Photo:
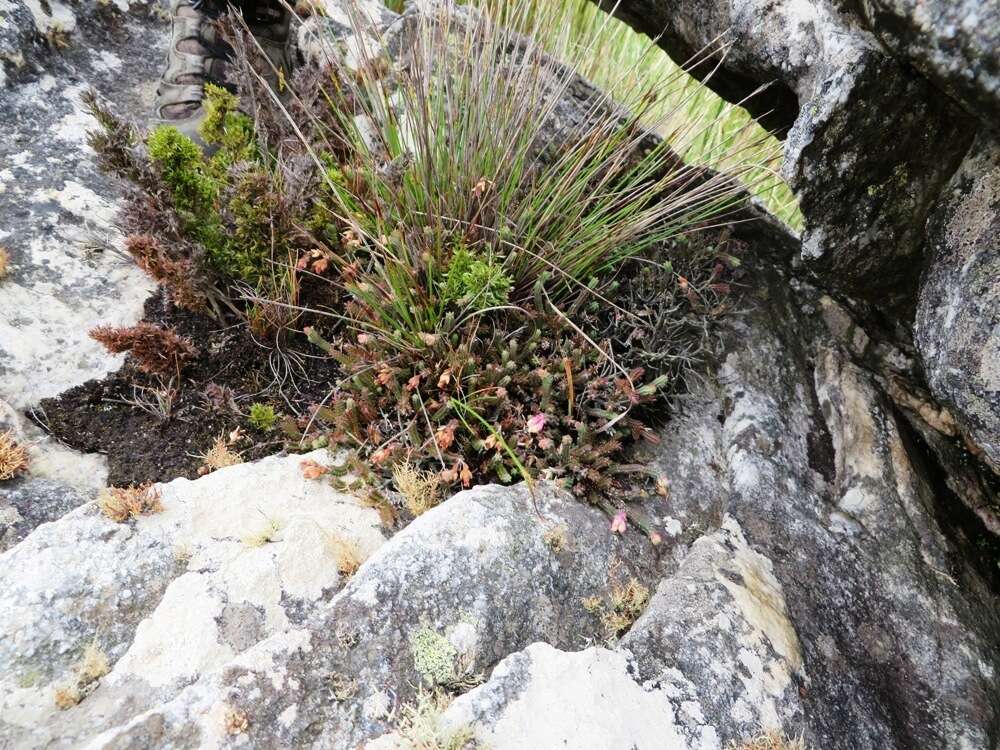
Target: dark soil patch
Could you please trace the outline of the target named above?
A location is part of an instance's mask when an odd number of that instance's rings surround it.
[[[154,389],[164,390],[165,382],[139,372],[129,360],[117,373],[79,385],[54,398],[43,400],[31,415],[35,421],[66,444],[81,451],[106,454],[109,467],[108,484],[115,486],[197,477],[203,455],[218,437],[241,427],[246,437],[234,447],[249,461],[286,449],[286,438],[279,428],[266,432],[251,427],[247,415],[252,402],[271,403],[278,415],[297,416],[328,394],[333,373],[329,361],[304,359],[292,385],[288,380],[279,393],[272,366],[274,351],[256,342],[244,325],[225,328],[218,321],[174,307],[161,293],[146,302],[144,320],[173,328],[196,343],[200,355],[185,367],[167,419],[134,405],[137,398],[155,402]]]

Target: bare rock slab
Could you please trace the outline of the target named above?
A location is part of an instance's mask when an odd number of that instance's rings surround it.
[[[9,274],[0,281],[0,422],[16,431],[31,453],[31,476],[0,487],[0,549],[20,539],[36,525],[92,498],[107,474],[99,456],[81,456],[55,443],[25,416],[39,400],[116,369],[121,363],[87,335],[98,323],[132,324],[142,315],[142,304],[153,288],[143,275],[122,253],[113,221],[118,199],[118,187],[98,170],[86,139],[95,122],[84,110],[79,96],[92,86],[103,92],[122,111],[144,120],[165,53],[166,25],[156,13],[157,3],[29,1],[0,2],[0,120],[5,124],[0,146],[0,243],[11,255]]]
[[[601,632],[599,622],[581,606],[580,599],[606,588],[614,563],[622,561],[643,577],[642,564],[650,565],[650,556],[608,532],[606,517],[551,486],[539,485],[534,498],[524,485],[514,488],[480,487],[461,493],[420,518],[390,540],[365,563],[342,592],[314,612],[303,625],[271,637],[217,671],[209,673],[174,698],[95,738],[93,747],[212,746],[227,711],[250,717],[245,733],[252,746],[349,748],[392,729],[395,709],[412,698],[419,684],[425,687],[473,678],[509,654],[541,639],[563,648],[581,647]],[[567,545],[555,551],[544,534],[551,522],[567,526]]]
[[[379,515],[355,498],[337,493],[326,483],[303,479],[299,466],[302,456],[276,457],[221,470],[194,482],[180,479],[160,487],[162,511],[121,525],[108,520],[90,503],[57,521],[44,525],[2,556],[0,571],[0,739],[21,747],[69,746],[105,728],[115,718],[124,719],[174,695],[185,686],[271,636],[303,621],[310,610],[331,597],[344,584],[338,571],[340,545],[348,545],[361,561],[383,543]],[[55,692],[66,685],[87,647],[98,647],[112,669],[82,704],[65,711],[56,710]],[[321,451],[307,458],[321,462],[330,460]]]

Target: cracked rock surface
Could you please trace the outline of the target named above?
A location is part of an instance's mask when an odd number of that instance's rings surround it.
[[[56,522],[45,525],[4,555],[0,576],[0,608],[3,631],[0,648],[0,737],[18,747],[69,746],[173,697],[193,680],[224,666],[271,635],[292,629],[344,585],[338,572],[337,545],[348,544],[362,561],[383,543],[378,513],[353,497],[338,494],[327,484],[303,479],[299,466],[302,456],[274,457],[221,470],[195,482],[180,478],[160,487],[162,511],[121,525],[105,518],[94,504],[86,504]],[[53,693],[65,684],[85,649],[95,643],[114,667],[79,707],[57,711]],[[305,458],[328,462],[325,451]]]
[[[1000,283],[1000,144],[983,131],[947,188],[929,225],[929,261],[920,293],[915,333],[932,391],[941,401],[949,405],[968,436],[994,470],[1000,473]]]
[[[99,173],[85,134],[95,121],[84,111],[79,95],[94,86],[125,111],[144,118],[152,99],[155,80],[165,53],[164,24],[154,4],[42,2],[0,1],[0,116],[5,128],[0,144],[0,243],[11,255],[11,268],[0,289],[0,429],[12,429],[29,448],[33,470],[31,476],[0,486],[0,549],[35,526],[94,496],[107,474],[100,457],[83,457],[51,440],[25,414],[41,399],[118,368],[122,359],[111,356],[86,334],[97,323],[130,324],[138,320],[153,286],[120,251],[113,223],[118,194],[110,179]]]

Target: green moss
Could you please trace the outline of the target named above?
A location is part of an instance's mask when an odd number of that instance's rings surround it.
[[[220,149],[209,159],[195,142],[172,126],[159,126],[146,138],[149,155],[167,186],[187,232],[204,247],[210,265],[226,277],[246,280],[256,284],[265,276],[271,255],[274,220],[280,209],[273,184],[274,177],[263,168],[252,169],[259,161],[253,139],[252,125],[246,115],[228,110],[236,98],[223,89],[214,86],[217,93],[201,131],[209,143],[221,143]],[[234,163],[245,165],[238,170],[229,170]],[[224,203],[224,217],[220,206]]]
[[[454,646],[443,636],[427,626],[423,626],[410,636],[410,645],[416,670],[425,682],[432,686],[448,684],[454,677],[454,668],[457,652]]]
[[[171,191],[175,207],[180,211],[200,214],[213,205],[218,195],[219,185],[207,172],[207,165],[201,149],[189,138],[172,126],[159,126],[151,132],[147,139],[147,146],[150,158],[157,166],[164,181]]]
[[[277,416],[272,405],[257,402],[251,405],[249,415],[249,422],[256,428],[263,431],[268,431],[274,428],[277,421]]]
[[[205,88],[205,117],[199,129],[200,134],[207,144],[218,146],[218,150],[212,158],[211,163],[215,171],[220,172],[233,164],[243,161],[255,161],[259,158],[254,135],[254,127],[252,119],[238,110],[239,98],[224,88],[208,83]]]
[[[478,310],[505,305],[508,301],[513,282],[502,267],[494,262],[492,258],[484,260],[473,255],[464,245],[460,245],[455,252],[449,264],[442,293],[443,301],[463,307],[469,305]]]
[[[214,261],[233,275],[255,283],[263,277],[268,269],[268,260],[273,256],[280,259],[285,255],[284,250],[285,239],[281,232],[277,232],[274,219],[281,214],[281,207],[276,204],[278,197],[270,185],[272,177],[262,170],[244,174],[234,186],[234,190],[228,204],[232,225],[231,235],[227,242],[216,250]]]

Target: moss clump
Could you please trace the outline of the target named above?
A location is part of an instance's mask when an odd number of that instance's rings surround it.
[[[273,188],[274,177],[264,170],[251,169],[237,177],[228,195],[226,210],[230,232],[229,238],[215,247],[206,247],[217,267],[226,269],[228,273],[255,283],[267,275],[271,257],[280,258],[285,242],[281,226],[275,226],[275,218],[281,215],[280,200]]]
[[[423,626],[410,636],[410,645],[416,671],[426,683],[432,686],[441,685],[446,685],[454,679],[455,673],[454,669],[457,652],[454,646],[443,636],[427,626]]]
[[[213,158],[217,165],[234,163],[240,160],[252,160],[257,158],[257,152],[254,142],[254,128],[252,119],[238,110],[239,98],[234,94],[219,86],[207,84],[205,88],[205,118],[198,130],[206,143],[219,146],[219,150]]]
[[[224,276],[248,281],[255,284],[268,275],[272,253],[282,250],[283,231],[274,231],[275,216],[282,213],[274,176],[262,165],[255,139],[252,119],[237,110],[239,99],[224,88],[210,85],[206,87],[206,117],[199,130],[206,143],[218,147],[213,156],[207,157],[194,141],[172,126],[161,126],[152,131],[146,141],[149,157],[166,186],[187,233],[204,247],[209,264]],[[278,237],[278,249],[272,246],[274,237]]]
[[[263,431],[269,431],[274,428],[277,422],[277,415],[272,405],[256,402],[251,405],[248,418],[251,425],[256,428]]]
[[[442,296],[444,301],[462,307],[471,306],[478,311],[507,304],[513,284],[511,277],[492,258],[484,259],[473,256],[464,245],[458,248],[451,259],[446,276]]]
[[[170,190],[176,210],[191,214],[188,224],[211,213],[219,192],[219,182],[209,175],[204,155],[197,144],[174,127],[164,125],[156,128],[149,134],[146,143],[150,159],[158,167],[160,175]]]

